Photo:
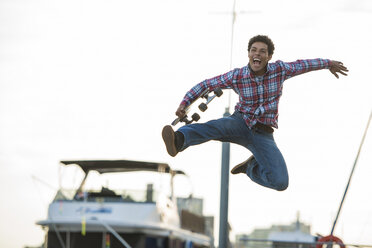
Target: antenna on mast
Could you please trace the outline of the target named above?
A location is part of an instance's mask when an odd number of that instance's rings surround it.
[[[230,56],[229,69],[232,70],[233,66],[233,55],[234,41],[235,25],[237,16],[241,14],[246,14],[251,13],[256,14],[262,12],[260,11],[241,11],[237,12],[236,9],[236,0],[233,0],[233,7],[232,12],[230,12],[232,16],[231,28],[230,47]],[[225,114],[229,114],[230,113],[231,103],[231,91],[229,91],[228,96],[228,102],[227,106],[225,110]]]
[[[235,23],[237,15],[236,10],[236,0],[233,0],[232,18],[231,34],[230,43],[230,59],[229,68],[231,71],[232,67],[233,55],[234,37],[234,31]],[[225,114],[229,114],[230,113],[231,101],[231,91],[229,91],[228,98],[228,104],[225,110]]]

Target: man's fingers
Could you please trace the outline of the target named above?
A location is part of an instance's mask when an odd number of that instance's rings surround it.
[[[176,115],[181,118],[185,116],[186,112],[184,109],[180,109],[176,111]]]
[[[347,73],[345,73],[349,71],[346,69],[344,70],[336,68],[337,69],[331,70],[335,73],[339,73],[343,75],[347,76]]]
[[[348,71],[347,67],[343,65],[343,63],[339,61],[332,61],[331,64],[331,69],[338,70]]]
[[[333,64],[329,70],[330,70],[333,75],[337,78],[339,78],[339,77],[338,73],[343,74],[341,75],[347,76],[348,69],[340,62],[334,61]]]
[[[343,67],[342,65],[338,67],[338,69],[344,71],[348,71],[348,70],[344,65]]]
[[[331,69],[330,68],[330,72],[337,78],[339,78],[339,76],[337,74],[335,70]]]

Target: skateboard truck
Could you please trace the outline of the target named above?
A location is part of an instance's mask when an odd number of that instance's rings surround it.
[[[194,113],[191,117],[191,121],[190,118],[189,120],[187,114],[189,113],[191,105],[195,102],[200,98],[204,98],[206,100],[205,104],[204,102],[200,104],[199,105],[198,107],[200,111],[205,112],[208,108],[208,104],[216,97],[220,97],[223,93],[223,91],[219,88],[217,88],[213,90],[214,95],[210,96],[209,97],[210,90],[208,89],[204,90],[199,97],[192,102],[186,109],[186,114],[181,118],[179,117],[174,120],[171,124],[171,125],[175,126],[175,125],[180,122],[184,122],[187,126],[187,124],[191,124],[192,122],[196,122],[200,119],[200,115],[198,113]]]

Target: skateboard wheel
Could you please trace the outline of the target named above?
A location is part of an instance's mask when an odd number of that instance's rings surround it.
[[[200,119],[200,115],[196,113],[195,112],[192,116],[192,120],[196,122]]]
[[[203,103],[202,103],[197,107],[203,112],[205,112],[206,111],[208,107],[207,108],[207,104]]]
[[[216,88],[214,91],[214,94],[218,97],[220,97],[223,93],[223,92],[220,88]]]

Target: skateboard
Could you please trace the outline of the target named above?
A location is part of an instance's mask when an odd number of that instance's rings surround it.
[[[192,122],[196,122],[200,119],[200,115],[197,113],[192,114],[191,119],[188,118],[188,115],[191,109],[191,107],[198,99],[202,99],[206,101],[201,103],[200,103],[198,107],[200,111],[204,112],[208,109],[208,105],[214,98],[219,97],[223,94],[223,91],[219,88],[217,88],[213,90],[213,94],[214,95],[210,96],[208,94],[212,92],[208,89],[204,90],[197,99],[194,100],[191,104],[187,106],[185,110],[185,114],[182,118],[178,117],[170,124],[174,126],[180,122],[184,122],[186,124],[184,125],[191,124]]]

